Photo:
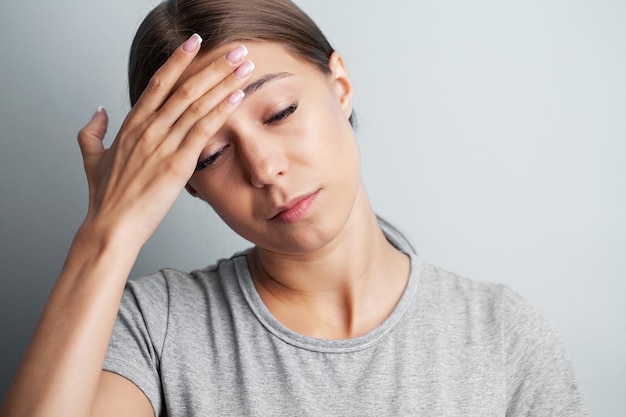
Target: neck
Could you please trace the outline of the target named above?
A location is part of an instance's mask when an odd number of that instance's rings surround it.
[[[375,215],[362,186],[353,210],[341,232],[329,243],[315,252],[296,256],[279,254],[258,248],[251,252],[248,260],[256,288],[269,311],[284,325],[292,330],[308,336],[329,339],[344,339],[356,337],[366,333],[382,323],[390,314],[402,295],[408,279],[409,267],[408,257],[400,252],[387,241],[377,222]]]

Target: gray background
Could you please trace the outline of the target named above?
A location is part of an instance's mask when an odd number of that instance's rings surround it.
[[[626,301],[626,2],[605,0],[447,1],[370,1],[302,0],[298,3],[313,16],[346,60],[356,88],[355,102],[360,121],[358,132],[363,156],[363,173],[375,210],[408,232],[424,259],[476,279],[504,282],[537,304],[556,324],[563,335],[594,416],[619,416],[626,407]],[[111,133],[115,132],[128,108],[125,72],[129,43],[140,20],[156,2],[145,0],[54,1],[26,0],[5,2],[0,13],[0,239],[3,270],[0,285],[0,394],[4,393],[62,263],[71,238],[86,212],[86,186],[75,135],[100,103],[106,106],[112,118]],[[132,274],[143,274],[167,266],[189,269],[200,267],[247,245],[220,223],[211,209],[184,194],[139,257]]]

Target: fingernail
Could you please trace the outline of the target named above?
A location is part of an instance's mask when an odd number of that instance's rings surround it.
[[[104,107],[101,105],[100,105],[95,112],[92,117],[92,120],[95,119],[96,116],[103,111],[104,111]]]
[[[241,102],[245,95],[245,93],[241,90],[237,90],[231,94],[227,100],[228,104],[235,105]]]
[[[183,45],[183,49],[187,52],[194,52],[202,42],[202,37],[201,39],[200,35],[194,33]]]
[[[253,61],[247,61],[237,68],[237,69],[234,74],[236,78],[242,79],[249,75],[249,74],[254,70],[255,66],[252,62]]]
[[[240,45],[231,51],[226,55],[226,59],[233,64],[239,62],[245,56],[248,54],[248,51],[244,45]]]

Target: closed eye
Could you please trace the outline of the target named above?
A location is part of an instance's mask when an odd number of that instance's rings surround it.
[[[297,109],[298,105],[294,103],[286,108],[278,112],[265,121],[264,124],[271,125],[279,122],[284,120],[294,113]],[[203,160],[198,162],[196,166],[195,171],[200,171],[214,164],[226,151],[227,147],[226,147],[219,150],[207,158]]]
[[[279,122],[285,119],[295,112],[297,108],[297,104],[293,104],[288,107],[271,116],[271,117],[264,122],[264,124],[269,125]]]
[[[225,153],[226,149],[226,147],[219,150],[207,158],[203,160],[198,162],[195,169],[196,172],[201,170],[211,165],[221,156]]]

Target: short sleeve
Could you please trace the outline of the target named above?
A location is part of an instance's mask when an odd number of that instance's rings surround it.
[[[556,416],[581,417],[589,415],[572,365],[565,350],[562,340],[552,323],[534,306],[510,289],[505,288],[503,295],[503,323],[506,375],[507,417],[528,416]]]
[[[168,294],[166,281],[161,273],[134,280],[129,280],[125,288],[104,364],[102,369],[121,375],[132,382],[143,391],[153,407],[156,417],[163,411],[163,399],[159,369],[161,354],[167,328],[168,310]]]

